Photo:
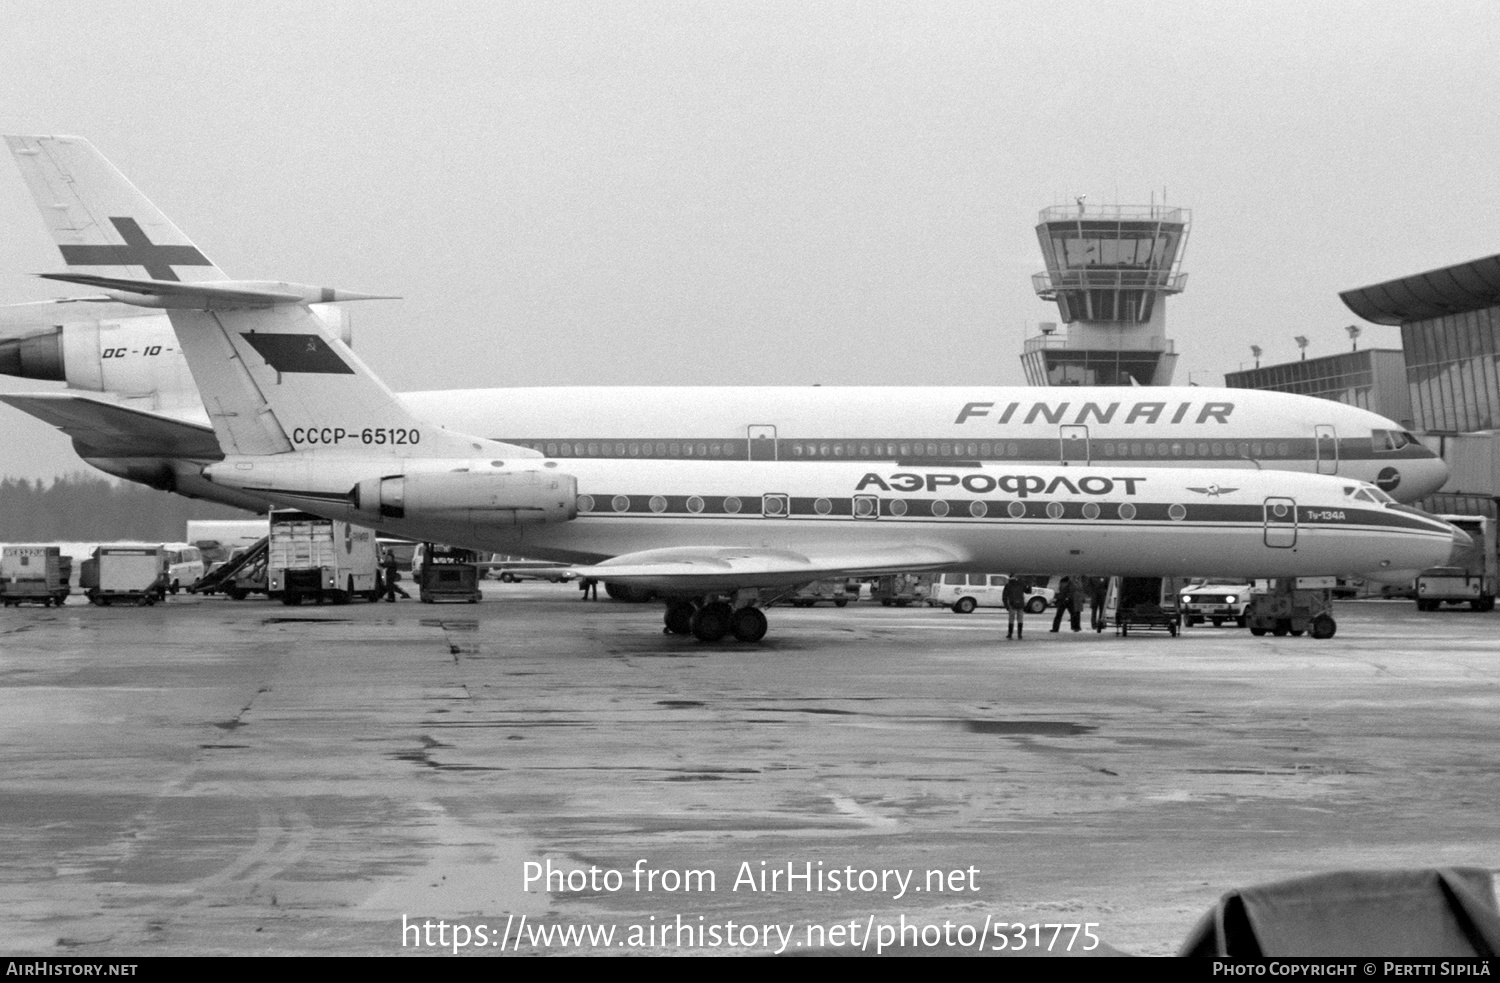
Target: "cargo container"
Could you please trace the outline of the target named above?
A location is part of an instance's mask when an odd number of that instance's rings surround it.
[[[92,557],[83,563],[80,584],[92,604],[107,606],[116,602],[150,605],[165,598],[167,583],[166,554],[160,545],[142,544],[110,544],[97,547]]]
[[[24,603],[37,603],[47,606],[64,604],[68,595],[72,563],[71,558],[62,554],[58,545],[9,545],[0,550],[0,598],[6,606]]]

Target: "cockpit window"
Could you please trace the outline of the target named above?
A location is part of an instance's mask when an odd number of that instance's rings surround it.
[[[1382,429],[1372,429],[1371,434],[1372,448],[1375,453],[1387,453],[1397,451],[1415,442],[1415,438],[1407,432],[1393,431]]]

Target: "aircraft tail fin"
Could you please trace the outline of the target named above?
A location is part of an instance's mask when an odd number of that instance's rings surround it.
[[[256,456],[305,451],[389,456],[399,458],[539,457],[532,449],[449,431],[414,416],[399,399],[305,304],[292,302],[265,307],[221,310],[168,309],[168,314],[225,454]]]
[[[6,136],[6,141],[69,271],[107,276],[190,282],[224,280],[229,278],[86,139],[69,136]]]

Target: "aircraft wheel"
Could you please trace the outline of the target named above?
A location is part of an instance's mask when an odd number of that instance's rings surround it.
[[[1311,627],[1311,634],[1313,638],[1323,640],[1331,638],[1336,634],[1336,620],[1327,614],[1321,614],[1313,619]]]
[[[1038,597],[1028,601],[1025,608],[1028,613],[1039,614],[1044,613],[1047,607],[1047,603],[1044,598]]]
[[[703,642],[715,642],[721,640],[730,631],[733,612],[728,605],[722,602],[714,602],[698,608],[691,617],[691,630],[693,635]]]
[[[765,636],[768,626],[767,618],[759,609],[751,607],[744,607],[734,612],[731,621],[731,630],[737,641],[749,643],[758,642]]]
[[[678,601],[667,604],[664,621],[667,632],[671,634],[685,635],[693,633],[692,620],[694,613],[694,607],[691,603],[683,601]]]
[[[976,609],[977,605],[975,599],[968,597],[964,597],[957,600],[954,604],[952,609],[955,613],[964,614],[970,614]]]

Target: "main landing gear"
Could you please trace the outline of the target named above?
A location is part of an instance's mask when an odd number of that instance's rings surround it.
[[[722,599],[713,598],[698,602],[683,600],[668,601],[666,608],[664,632],[668,634],[690,634],[705,642],[717,642],[730,635],[740,642],[759,642],[765,635],[769,624],[762,610],[748,602],[736,607]]]

